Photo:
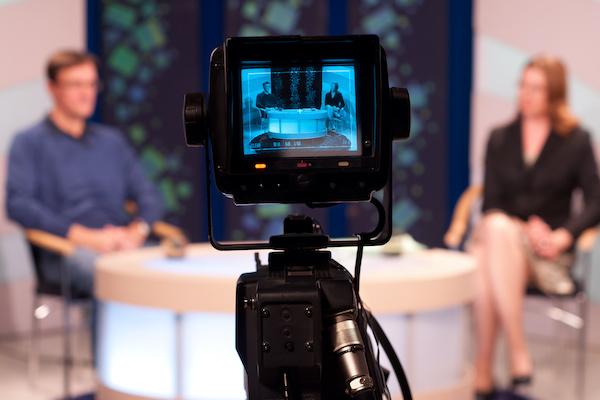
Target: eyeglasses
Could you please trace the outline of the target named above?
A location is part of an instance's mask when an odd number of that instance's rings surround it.
[[[57,81],[56,84],[61,87],[67,90],[73,90],[92,89],[98,91],[102,91],[102,82],[98,80],[92,81],[78,81],[72,80],[74,81]]]

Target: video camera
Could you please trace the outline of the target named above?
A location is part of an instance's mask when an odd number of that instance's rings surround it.
[[[238,280],[236,298],[236,347],[246,370],[248,399],[380,399],[387,395],[386,375],[374,354],[367,330],[368,325],[379,343],[383,344],[401,384],[405,400],[412,397],[398,359],[374,317],[363,306],[359,295],[360,267],[363,245],[384,244],[391,235],[391,174],[392,140],[408,138],[410,127],[410,106],[407,89],[389,88],[385,53],[375,34],[332,37],[294,37],[229,38],[211,53],[209,98],[207,106],[201,93],[186,94],[184,104],[184,122],[187,145],[206,147],[209,238],[216,248],[230,250],[268,248],[282,251],[269,253],[269,264],[263,265],[256,254],[256,272],[244,274]],[[374,231],[355,235],[357,239],[335,240],[324,234],[316,221],[304,216],[289,216],[284,223],[284,233],[270,238],[269,242],[225,244],[214,238],[212,226],[210,168],[214,173],[217,188],[239,205],[262,203],[300,203],[320,207],[347,202],[370,201],[379,210],[379,222]],[[321,250],[333,246],[358,246],[355,277],[331,258],[331,252]],[[384,189],[385,207],[372,193]]]

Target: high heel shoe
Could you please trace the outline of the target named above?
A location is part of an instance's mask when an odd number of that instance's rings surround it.
[[[487,391],[476,391],[475,394],[475,400],[493,400],[495,397],[497,392],[495,388],[493,388]]]
[[[514,376],[511,381],[511,391],[516,394],[523,395],[530,395],[533,379],[532,375],[524,375],[522,376]]]

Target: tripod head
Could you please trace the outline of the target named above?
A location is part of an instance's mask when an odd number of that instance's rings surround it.
[[[325,235],[322,230],[320,225],[310,217],[302,215],[290,215],[284,219],[284,234],[280,235],[271,236],[269,242],[272,249],[279,250],[284,250],[289,252],[310,251],[329,247],[329,236]]]

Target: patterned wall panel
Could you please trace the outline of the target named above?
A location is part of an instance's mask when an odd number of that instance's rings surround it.
[[[184,93],[196,90],[199,86],[198,1],[194,0],[169,1],[165,0],[102,0],[102,53],[104,88],[102,100],[102,121],[120,127],[137,150],[147,174],[157,185],[163,197],[168,212],[167,220],[179,225],[195,240],[200,239],[204,214],[201,202],[203,167],[200,163],[199,151],[185,148],[181,119],[182,98]]]
[[[313,0],[282,0],[278,1],[260,0],[227,0],[226,19],[226,36],[255,36],[296,34],[305,35],[327,34],[327,1]]]
[[[349,26],[352,33],[370,33],[379,35],[386,52],[391,85],[408,87],[411,96],[412,114],[411,140],[394,145],[394,204],[393,219],[395,232],[408,231],[418,240],[431,245],[440,243],[446,219],[447,176],[446,135],[447,117],[446,113],[447,89],[447,1],[401,0],[392,1],[372,0],[350,0],[349,5]],[[375,215],[367,205],[349,207],[347,211],[349,218],[349,228],[354,232],[361,231],[372,225]]]

